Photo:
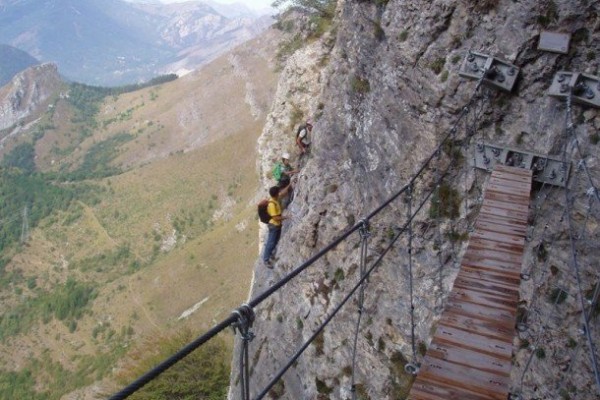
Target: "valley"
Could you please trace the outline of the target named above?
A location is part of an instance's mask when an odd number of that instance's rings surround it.
[[[183,332],[194,337],[226,315],[247,297],[258,246],[255,205],[258,188],[256,141],[261,132],[277,82],[274,58],[280,33],[268,30],[262,37],[233,50],[202,69],[178,79],[126,93],[112,94],[90,87],[63,84],[48,101],[29,114],[20,125],[7,128],[0,135],[4,137],[2,177],[26,194],[24,205],[7,192],[1,218],[14,235],[3,239],[3,265],[0,280],[0,356],[6,361],[0,372],[0,398],[86,398],[115,390],[121,382],[115,380],[115,374],[129,380],[135,378],[120,370],[134,354],[144,360],[144,343],[170,343]],[[231,345],[232,337],[224,337],[225,349]]]

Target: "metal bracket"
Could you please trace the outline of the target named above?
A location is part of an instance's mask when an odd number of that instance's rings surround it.
[[[482,79],[482,83],[489,87],[506,91],[511,92],[517,79],[520,69],[514,65],[494,57],[481,53],[469,51],[467,54],[459,71],[459,75],[466,78],[474,80],[478,80]]]
[[[533,179],[538,182],[565,187],[568,180],[570,169],[570,163],[565,163],[556,156],[547,156],[526,151],[494,145],[480,144],[476,144],[474,163],[476,168],[484,169],[489,171],[493,169],[496,164],[518,167],[533,170]]]
[[[550,96],[558,98],[565,98],[571,95],[573,102],[598,108],[600,108],[600,78],[595,76],[576,72],[560,71],[555,74],[548,92]]]
[[[247,342],[251,341],[255,336],[251,329],[255,319],[255,314],[252,308],[248,304],[244,304],[238,308],[231,313],[237,317],[237,321],[232,324],[234,335],[239,330],[241,336],[243,340]]]

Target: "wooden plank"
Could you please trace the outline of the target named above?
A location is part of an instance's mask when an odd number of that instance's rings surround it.
[[[486,198],[489,198],[493,200],[502,201],[509,203],[516,204],[520,204],[529,206],[530,202],[528,198],[524,198],[524,196],[521,196],[507,193],[488,191],[486,191]]]
[[[510,202],[507,202],[499,200],[495,200],[496,196],[494,195],[490,195],[485,198],[485,202],[486,206],[492,207],[500,209],[505,209],[517,211],[524,213],[529,213],[529,205],[518,204]]]
[[[482,337],[507,342],[512,340],[514,336],[514,326],[507,327],[505,326],[498,326],[495,321],[489,322],[477,320],[466,316],[447,313],[449,314],[444,314],[438,323],[438,328],[441,326],[445,326],[457,328],[470,332],[476,333]]]
[[[505,209],[501,209],[485,205],[485,199],[481,208],[481,212],[496,216],[505,217],[510,218],[508,219],[524,220],[526,224],[528,212],[522,212],[513,210]]]
[[[506,225],[498,223],[494,223],[488,220],[483,219],[481,220],[477,220],[474,226],[476,230],[475,233],[478,233],[478,231],[486,231],[495,232],[511,236],[524,236],[528,230],[526,225],[521,226],[511,225]]]

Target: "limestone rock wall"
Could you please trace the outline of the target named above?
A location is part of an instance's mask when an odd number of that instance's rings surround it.
[[[0,130],[8,128],[31,115],[40,107],[46,106],[46,102],[53,93],[61,81],[55,64],[41,64],[43,65],[33,66],[18,74],[6,85],[0,88]]]
[[[599,2],[583,1],[502,1],[495,2],[394,0],[384,3],[339,1],[334,32],[296,52],[284,69],[272,111],[259,144],[265,188],[272,184],[267,174],[273,159],[280,151],[294,149],[291,123],[299,112],[315,120],[313,152],[303,166],[277,252],[276,269],[268,270],[258,262],[252,295],[258,295],[376,207],[405,184],[452,125],[475,89],[475,83],[458,77],[459,64],[469,49],[491,54],[520,66],[522,73],[513,94],[483,91],[488,104],[481,108],[481,117],[473,124],[479,140],[528,149],[540,153],[561,154],[565,144],[565,103],[545,96],[555,71],[566,69],[598,74]],[[514,388],[531,397],[593,399],[597,397],[584,337],[577,332],[581,324],[577,286],[569,252],[568,225],[557,219],[565,204],[564,190],[535,186],[532,197],[532,231],[523,268],[536,276],[522,285],[522,308],[528,310],[530,330],[515,336]],[[358,280],[358,234],[346,241],[258,307],[251,350],[251,393],[261,390]],[[358,346],[356,374],[360,399],[404,399],[411,379],[402,369],[412,356],[406,247],[393,252],[369,281]],[[429,344],[443,297],[451,288],[465,242],[445,240],[439,249],[433,243],[432,225],[447,235],[451,225],[464,235],[476,215],[479,192],[487,174],[474,171],[468,162],[473,146],[463,149],[465,161],[451,172],[452,185],[462,193],[459,219],[453,222],[429,220],[426,211],[418,222],[413,254],[416,336],[422,350]],[[354,299],[285,375],[271,393],[273,399],[350,399],[353,331],[357,315]],[[598,204],[589,209],[585,191],[590,185],[578,169],[573,170],[574,222],[582,233],[578,255],[584,292],[588,294],[598,280],[598,252],[592,244],[598,241]],[[598,143],[598,111],[575,108],[576,131],[592,176],[599,182]],[[405,203],[398,201],[374,221],[369,246],[369,261],[375,260],[405,216]],[[570,54],[562,55],[537,51],[538,36],[543,29],[573,32]],[[567,301],[554,307],[548,299],[557,286],[568,291]],[[543,356],[537,354],[522,375],[532,351],[530,345],[546,349]],[[230,398],[238,398],[238,373],[234,371]],[[571,137],[567,154],[579,158]],[[540,256],[539,244],[543,242],[546,253]],[[570,365],[580,373],[568,375]],[[543,228],[551,222],[552,232]]]

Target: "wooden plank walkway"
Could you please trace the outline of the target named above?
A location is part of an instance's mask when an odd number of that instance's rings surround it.
[[[497,165],[488,183],[480,213],[461,264],[461,268],[448,299],[447,304],[408,398],[412,400],[506,400],[509,392],[511,362],[521,268],[526,231],[532,175],[531,171],[518,168]]]

